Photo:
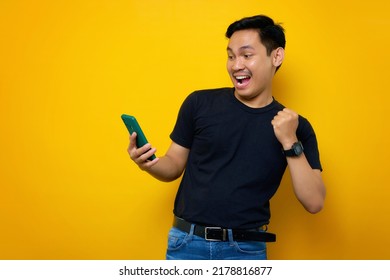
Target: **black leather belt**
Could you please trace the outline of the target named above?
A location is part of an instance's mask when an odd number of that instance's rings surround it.
[[[246,230],[242,230],[232,229],[233,237],[234,241],[251,241],[272,242],[276,241],[276,234],[266,232],[259,229]],[[195,224],[194,229],[194,234],[205,239],[209,241],[228,241],[228,229],[218,227],[204,226]],[[192,224],[178,217],[174,217],[173,226],[185,232],[190,233],[191,228]]]

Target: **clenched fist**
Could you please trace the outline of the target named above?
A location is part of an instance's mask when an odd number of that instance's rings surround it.
[[[285,150],[290,149],[293,144],[298,141],[296,134],[296,132],[298,125],[298,114],[288,108],[284,108],[283,110],[278,112],[278,113],[271,122],[273,126],[274,132],[278,140],[282,145]]]

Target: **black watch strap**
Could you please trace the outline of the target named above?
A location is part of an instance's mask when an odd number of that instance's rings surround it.
[[[292,145],[291,149],[287,150],[283,150],[284,155],[288,157],[296,157],[302,154],[304,150],[302,143],[299,141],[297,142],[296,142]]]

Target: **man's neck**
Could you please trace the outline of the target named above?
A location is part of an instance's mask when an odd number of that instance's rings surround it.
[[[236,98],[241,102],[247,106],[253,108],[261,108],[266,106],[272,103],[273,100],[272,93],[267,94],[263,93],[253,98],[246,98],[235,93]]]

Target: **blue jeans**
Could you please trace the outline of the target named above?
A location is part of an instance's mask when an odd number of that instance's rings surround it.
[[[208,241],[203,238],[193,234],[194,229],[194,225],[192,225],[190,233],[185,232],[173,227],[170,230],[168,238],[168,246],[166,256],[167,260],[267,260],[266,247],[266,242],[250,241],[238,242],[233,240],[232,231],[228,229],[228,241]]]

